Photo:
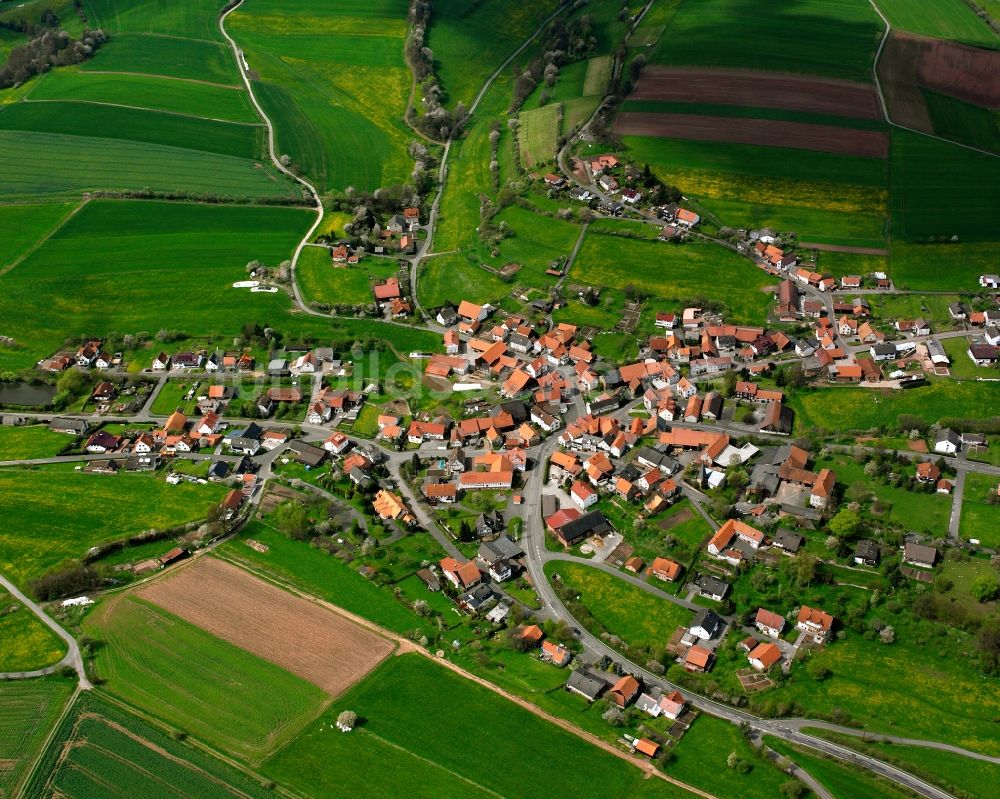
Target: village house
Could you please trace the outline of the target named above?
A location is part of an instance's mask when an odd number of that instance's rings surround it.
[[[755,617],[754,623],[758,630],[771,637],[776,638],[780,636],[785,626],[785,620],[781,615],[772,612],[763,608],[759,608]]]
[[[796,628],[810,635],[815,643],[821,644],[825,642],[831,633],[833,625],[833,617],[821,610],[802,605],[798,613]]]
[[[781,652],[777,645],[772,642],[760,644],[748,653],[748,660],[753,668],[759,671],[766,671],[781,660]]]

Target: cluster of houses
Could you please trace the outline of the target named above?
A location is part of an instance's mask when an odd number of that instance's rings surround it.
[[[523,571],[523,551],[518,543],[497,532],[502,527],[487,520],[484,527],[492,532],[488,540],[483,540],[474,559],[462,560],[449,556],[443,558],[434,566],[420,570],[417,574],[430,591],[441,590],[440,576],[451,589],[457,606],[469,615],[482,615],[493,624],[501,624],[506,620],[511,602],[493,586],[510,580]],[[570,655],[562,646],[553,653],[551,661],[559,667],[569,663]],[[525,633],[526,627],[522,626],[514,633],[515,637],[522,634],[532,635],[537,631],[537,641],[529,641],[533,646],[541,641],[543,634],[540,628],[533,627]]]
[[[108,353],[103,347],[104,340],[99,338],[87,340],[77,348],[76,352],[71,351],[61,351],[48,358],[39,361],[37,365],[43,371],[57,373],[74,366],[84,369],[97,369],[102,370],[115,369],[121,367],[123,362],[123,356],[121,352]]]

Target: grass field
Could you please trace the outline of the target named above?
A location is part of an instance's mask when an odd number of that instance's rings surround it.
[[[0,588],[0,672],[28,671],[45,667],[57,662],[62,658],[66,650],[65,644],[45,625],[32,613],[10,594]]]
[[[1000,767],[994,764],[935,749],[865,741],[857,737],[839,734],[817,728],[804,730],[810,734],[830,740],[852,749],[870,754],[882,760],[899,766],[910,773],[934,784],[940,785],[949,791],[962,790],[971,796],[988,796],[1000,779]]]
[[[667,773],[676,778],[697,785],[720,799],[767,799],[780,796],[780,785],[790,779],[773,764],[757,757],[734,725],[703,713],[684,736],[674,751],[676,758],[667,768]],[[736,752],[738,757],[753,767],[749,774],[740,774],[726,765],[730,752]]]
[[[462,0],[440,0],[434,7],[434,13],[427,37],[427,44],[433,51],[436,64],[435,68],[451,106],[460,101],[468,107],[491,73],[537,28],[541,21],[555,10],[558,4],[552,0],[534,3],[512,4],[499,0],[491,0],[470,4]]]
[[[0,275],[5,266],[9,265],[20,257],[43,237],[56,228],[61,222],[76,206],[71,203],[47,204],[0,205],[0,226],[4,231],[4,235],[0,239]]]
[[[17,794],[16,788],[25,776],[25,770],[42,745],[45,737],[73,690],[73,683],[58,677],[48,677],[29,681],[0,682],[0,707],[4,708],[0,716],[0,774],[0,796],[9,797]]]
[[[402,121],[412,79],[403,57],[407,9],[406,0],[352,0],[331,5],[320,0],[306,0],[291,7],[280,0],[259,0],[241,7],[227,19],[227,29],[244,49],[248,62],[256,77],[255,92],[276,127],[277,147],[318,184],[321,191],[351,187],[366,190],[407,181],[412,168],[406,146],[416,135]]]
[[[184,483],[173,486],[154,475],[125,473],[112,476],[90,475],[75,471],[71,463],[43,467],[10,467],[0,470],[0,514],[7,520],[0,535],[0,569],[11,579],[22,584],[68,558],[79,558],[91,547],[101,542],[120,540],[150,528],[162,529],[203,518],[213,504],[225,494],[222,486]]]
[[[876,271],[889,271],[887,256],[821,251],[818,255],[818,270],[825,274],[829,274],[837,278],[847,275],[866,275]]]
[[[495,302],[512,291],[513,285],[506,283],[498,277],[469,262],[465,255],[457,253],[432,257],[421,262],[418,284],[418,293],[422,306],[426,308],[435,308],[449,301],[456,305],[463,299],[480,304],[486,302]]]
[[[960,241],[997,241],[998,235],[995,210],[1000,206],[1000,159],[905,131],[894,129],[892,133],[891,156],[891,188],[892,220],[894,236],[907,241],[925,241],[934,236],[942,241],[954,236]]]
[[[375,282],[397,275],[398,269],[394,259],[368,258],[358,264],[346,268],[331,261],[329,252],[326,248],[310,247],[304,250],[296,267],[296,277],[304,298],[308,302],[318,302],[330,305],[339,304],[365,305],[374,302],[372,288]]]
[[[599,56],[588,60],[586,74],[582,92],[583,96],[597,96],[603,94],[610,74],[611,62],[611,56]]]
[[[602,571],[581,564],[553,561],[546,565],[546,573],[550,578],[558,573],[564,585],[576,590],[580,603],[586,607],[601,626],[630,647],[648,648],[652,651],[661,652],[676,628],[687,624],[691,618],[691,612]]]
[[[258,761],[295,737],[325,706],[325,695],[317,686],[226,642],[154,606],[130,595],[106,601],[85,619],[84,631],[103,642],[96,655],[95,667],[110,692],[167,723],[243,759]]]
[[[930,323],[934,331],[938,332],[954,328],[956,323],[951,317],[948,310],[949,305],[961,299],[957,294],[908,294],[904,295],[895,295],[875,296],[870,299],[872,309],[877,319],[886,320],[922,317]],[[967,340],[955,340],[960,343]]]
[[[106,698],[92,692],[82,696],[57,732],[27,793],[31,797],[55,795],[69,799],[89,799],[100,796],[109,799],[126,799],[137,796],[163,798],[182,796],[198,799],[229,797],[236,799],[262,799],[270,794],[260,778],[225,763],[205,751],[174,740],[163,731],[141,720]]]
[[[215,0],[191,0],[182,4],[151,2],[134,2],[130,0],[87,0],[87,12],[92,24],[114,33],[133,32],[137,33],[168,34],[179,38],[198,39],[219,42],[223,41],[217,26],[217,16],[219,8]]]
[[[884,425],[894,427],[900,414],[914,414],[928,420],[935,420],[945,416],[981,417],[985,408],[993,407],[996,388],[987,383],[959,382],[943,379],[933,381],[928,386],[907,390],[878,390],[850,387],[833,387],[821,390],[794,392],[788,399],[788,404],[795,410],[797,430],[803,431],[813,426],[828,431],[866,430]]]
[[[164,111],[216,120],[260,124],[260,120],[253,109],[246,91],[238,88],[185,80],[165,80],[159,77],[132,74],[96,73],[68,68],[47,73],[37,82],[28,95],[30,103],[57,100],[98,103]],[[72,108],[78,112],[82,109]]]
[[[202,152],[178,147],[120,140],[108,138],[7,130],[0,132],[0,146],[9,158],[9,164],[0,177],[0,199],[21,199],[77,197],[85,191],[135,191],[150,189],[157,191],[229,197],[297,197],[298,191],[272,168],[245,158]],[[59,162],[59,170],[44,170],[40,166],[49,160]]]
[[[978,291],[978,276],[995,267],[996,242],[980,242],[941,244],[908,244],[903,242],[893,241],[890,247],[890,259],[892,279],[897,287],[919,290],[953,290]]]
[[[860,0],[807,0],[771,8],[767,14],[748,13],[740,0],[683,0],[651,58],[655,62],[673,65],[760,69],[831,76],[869,82],[871,78],[871,64],[883,26],[871,6]]]
[[[866,799],[877,796],[881,799],[910,799],[915,795],[861,768],[849,767],[838,761],[820,756],[813,750],[792,746],[781,740],[765,737],[764,742],[775,751],[789,759],[818,781],[838,799]]]
[[[631,284],[659,302],[685,301],[702,297],[722,303],[727,307],[726,319],[733,322],[762,323],[773,300],[771,292],[762,290],[774,281],[747,260],[718,245],[698,242],[676,245],[597,234],[588,232],[572,269],[573,282],[622,289]]]
[[[562,109],[559,103],[551,103],[538,109],[522,112],[519,117],[521,123],[518,134],[522,161],[525,167],[530,169],[536,165],[550,161],[554,158],[559,134]]]
[[[94,57],[81,65],[80,69],[88,73],[112,72],[133,75],[150,75],[194,81],[203,81],[225,86],[242,87],[233,54],[223,42],[180,37],[165,31],[161,33],[123,32],[113,36]],[[205,9],[206,19],[212,20],[217,9]],[[188,90],[187,86],[172,85],[178,90]]]
[[[974,45],[997,47],[1000,42],[1000,38],[985,22],[977,16],[971,7],[961,0],[923,0],[919,4],[906,0],[877,0],[877,4],[894,28],[931,37],[954,40]]]
[[[974,538],[979,540],[984,547],[1000,548],[1000,503],[987,503],[988,497],[997,497],[998,477],[970,472],[966,476],[965,481],[960,529],[962,537],[966,539]]]
[[[54,432],[44,425],[25,425],[23,426],[0,426],[0,461],[44,458],[56,455],[74,440],[71,436]]]
[[[736,227],[772,226],[780,231],[796,231],[800,240],[861,246],[884,246],[888,172],[886,160],[862,158],[758,146],[633,136],[625,137],[628,157],[639,164],[649,164],[654,173],[668,184],[675,185],[717,217],[720,224]]]
[[[284,294],[254,294],[230,288],[233,281],[245,278],[245,264],[255,258],[273,266],[288,257],[311,215],[302,209],[207,206],[180,203],[92,201],[19,266],[0,277],[0,318],[22,318],[15,334],[21,348],[0,350],[0,368],[22,368],[57,349],[67,336],[101,335],[112,330],[153,333],[165,326],[191,335],[220,334],[232,336],[251,318],[280,327],[290,302]]]
[[[975,147],[1000,153],[1000,112],[967,103],[946,95],[924,90],[923,94],[936,134]]]
[[[413,797],[461,796],[466,797],[533,797],[553,792],[585,796],[593,785],[600,785],[602,797],[685,797],[689,794],[659,779],[644,780],[642,771],[592,746],[496,694],[417,655],[409,654],[388,660],[333,705],[331,709],[294,742],[263,765],[263,773],[303,795],[314,798],[362,792],[384,797],[402,791]],[[339,711],[353,709],[363,721],[350,735],[334,734],[330,729]],[[481,748],[456,746],[454,741],[477,735],[488,718],[490,746]],[[505,762],[517,771],[516,779],[496,764]],[[421,697],[416,702],[402,697]]]

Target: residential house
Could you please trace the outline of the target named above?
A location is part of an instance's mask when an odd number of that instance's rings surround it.
[[[907,542],[904,546],[903,559],[904,563],[928,569],[933,568],[937,560],[938,552],[935,547],[918,544],[917,543]]]
[[[954,431],[950,429],[944,429],[938,432],[934,447],[934,451],[939,454],[952,455],[956,454],[959,450],[961,446],[961,440],[959,435]]]
[[[704,673],[710,669],[714,656],[711,650],[699,645],[692,645],[684,656],[683,665],[686,671],[694,673]]]
[[[680,564],[670,559],[660,557],[656,557],[650,567],[650,574],[658,579],[668,582],[673,582],[680,576],[681,570]]]
[[[805,632],[810,635],[815,643],[824,643],[830,635],[833,625],[833,617],[821,610],[803,605],[798,612],[796,628]]]
[[[608,687],[607,681],[587,669],[580,668],[572,671],[565,685],[566,690],[579,695],[591,702],[596,701]]]
[[[780,661],[782,656],[780,650],[776,644],[772,642],[760,644],[748,653],[748,659],[752,667],[759,671],[766,671]]]
[[[722,601],[728,592],[730,587],[728,583],[721,579],[710,575],[701,575],[695,580],[695,584],[701,596],[707,597],[716,601]]]
[[[718,636],[725,626],[725,622],[712,610],[707,608],[698,611],[692,620],[689,630],[692,635],[703,640],[709,640]]]
[[[857,543],[853,557],[855,564],[873,567],[877,566],[879,562],[881,553],[880,548],[876,542],[867,539],[863,539]]]
[[[607,693],[607,698],[613,703],[620,708],[625,708],[633,702],[639,693],[642,684],[632,675],[626,674],[619,678]]]

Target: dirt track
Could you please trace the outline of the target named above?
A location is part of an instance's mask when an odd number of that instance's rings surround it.
[[[138,592],[140,596],[219,637],[312,682],[332,695],[337,695],[366,674],[393,651],[393,643],[313,603],[288,593],[228,563],[204,556],[161,580],[154,581]]]
[[[621,135],[658,136],[703,141],[711,141],[782,147],[850,155],[885,158],[888,154],[888,137],[882,132],[821,125],[754,119],[736,119],[714,116],[636,112],[626,112],[619,115],[614,126],[615,132]]]
[[[870,85],[849,81],[788,74],[741,70],[646,67],[630,99],[707,103],[806,111],[858,118],[881,119],[881,113],[874,88]]]

